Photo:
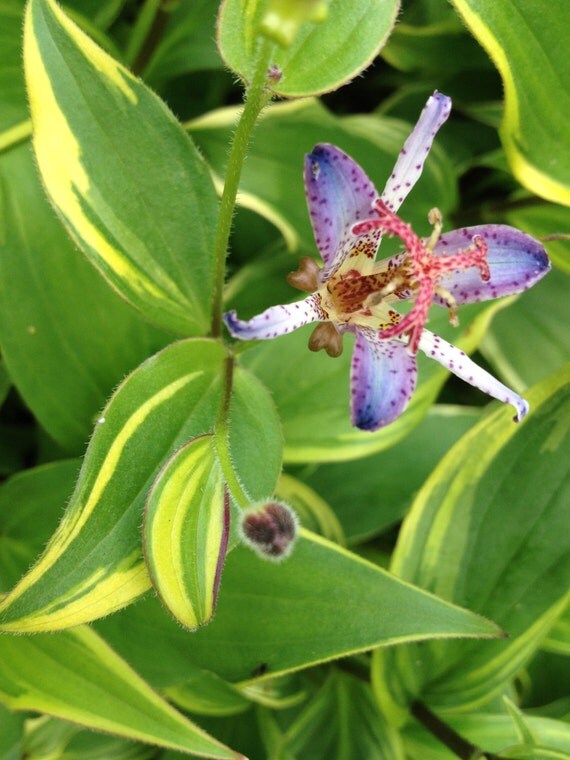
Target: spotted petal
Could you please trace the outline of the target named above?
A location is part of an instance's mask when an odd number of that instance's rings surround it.
[[[420,340],[419,347],[426,355],[448,368],[452,372],[463,380],[492,397],[515,407],[516,411],[515,421],[520,421],[526,414],[529,408],[528,403],[514,392],[476,364],[461,350],[429,331],[424,329]]]
[[[392,422],[401,415],[411,398],[415,388],[417,376],[416,359],[408,354],[406,346],[396,341],[382,341],[377,338],[375,331],[358,328],[356,332],[356,340],[352,359],[351,374],[351,413],[353,425],[363,430],[373,431]]]
[[[371,202],[378,194],[372,182],[358,164],[336,146],[329,144],[317,144],[310,155],[305,156],[305,188],[308,206],[316,243],[325,266],[320,274],[321,283],[329,278],[340,266],[348,254],[354,250],[355,239],[350,230],[356,221],[371,217]],[[358,239],[358,251],[373,261],[381,235],[381,230],[375,230]]]
[[[482,236],[488,247],[487,260],[491,274],[489,282],[482,281],[478,268],[472,268],[447,274],[439,280],[440,286],[450,292],[458,305],[482,301],[519,293],[533,285],[549,271],[550,263],[544,248],[537,240],[511,227],[504,225],[482,225],[473,227],[459,229],[442,235],[433,252],[441,255],[452,254],[471,245],[475,236]],[[436,295],[434,302],[444,306],[448,305],[444,298]]]
[[[271,339],[291,332],[306,324],[327,319],[327,315],[320,305],[320,295],[312,294],[303,300],[287,305],[279,305],[271,307],[262,313],[247,321],[238,320],[235,310],[224,314],[224,321],[230,333],[234,337],[242,340],[257,339]]]
[[[396,212],[421,175],[425,161],[430,150],[437,131],[447,119],[451,110],[451,99],[436,90],[426,104],[415,127],[402,148],[398,160],[382,194],[381,198],[392,211]]]

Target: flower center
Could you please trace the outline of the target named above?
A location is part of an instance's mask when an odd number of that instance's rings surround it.
[[[483,281],[490,280],[490,273],[487,261],[487,245],[481,236],[475,236],[471,245],[450,255],[433,254],[441,233],[442,225],[440,212],[435,208],[430,212],[429,219],[434,226],[432,234],[426,244],[417,236],[410,226],[401,220],[379,197],[371,204],[378,214],[377,218],[356,223],[352,228],[352,234],[361,235],[378,228],[390,235],[400,237],[407,250],[405,276],[401,285],[394,278],[402,278],[402,274],[393,269],[387,272],[396,284],[392,291],[405,285],[413,291],[414,303],[409,313],[398,320],[396,324],[379,330],[378,337],[388,339],[406,335],[408,339],[408,350],[413,356],[417,353],[421,336],[434,295],[438,294],[445,300],[450,309],[452,322],[457,324],[456,304],[452,295],[438,284],[439,279],[447,273],[474,267],[478,268]]]

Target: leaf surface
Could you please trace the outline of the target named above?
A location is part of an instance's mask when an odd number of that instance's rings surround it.
[[[211,737],[178,712],[153,690],[94,632],[85,626],[48,636],[19,637],[0,635],[0,701],[14,710],[32,710],[46,713],[95,729],[209,758],[238,758],[237,754]]]
[[[51,0],[30,0],[25,18],[25,70],[34,130],[34,148],[46,190],[70,234],[114,288],[156,325],[181,335],[202,334],[207,330],[213,282],[212,252],[217,200],[206,164],[171,113],[153,93],[81,32]]]
[[[545,6],[541,0],[513,0],[508,3],[498,3],[493,0],[451,0],[471,31],[490,56],[502,77],[505,93],[505,107],[500,133],[511,169],[518,180],[532,192],[554,202],[570,205],[570,93],[566,84],[570,79],[570,60],[561,42],[564,15],[567,10],[565,0],[556,0]]]
[[[144,363],[121,384],[100,416],[83,464],[76,487],[62,520],[43,555],[0,605],[0,629],[23,632],[55,630],[95,619],[126,605],[149,588],[150,582],[142,560],[140,528],[144,501],[151,485],[166,460],[183,443],[212,429],[221,396],[221,375],[226,353],[221,344],[205,339],[189,339],[172,345]]]
[[[378,53],[394,25],[399,7],[399,0],[363,0],[357,4],[349,0],[330,0],[327,19],[317,24],[307,23],[302,25],[292,45],[286,48],[273,47],[272,62],[282,70],[282,78],[274,87],[276,94],[295,97],[318,94],[338,88],[367,67]],[[241,0],[224,0],[221,6],[218,24],[218,45],[225,64],[247,81],[251,80],[257,61],[258,48],[256,39],[258,28],[264,14],[266,3],[254,3],[246,11]]]

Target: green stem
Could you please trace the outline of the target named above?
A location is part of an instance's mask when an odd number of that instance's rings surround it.
[[[215,426],[215,446],[225,480],[232,495],[240,508],[245,509],[252,503],[245,492],[234,470],[229,445],[229,411],[233,386],[233,374],[235,362],[235,357],[231,353],[226,360],[225,374],[222,401]]]
[[[416,701],[411,706],[411,713],[424,727],[461,760],[500,760],[500,756],[485,751],[474,745],[466,740],[455,731],[452,727],[445,723],[432,712],[420,701]]]
[[[225,275],[225,265],[236,197],[244,160],[252,133],[259,114],[271,97],[266,88],[267,72],[273,46],[268,40],[262,40],[255,72],[246,94],[244,107],[233,137],[227,167],[224,187],[221,199],[214,246],[214,291],[211,335],[218,338],[221,334],[223,303],[223,291]]]

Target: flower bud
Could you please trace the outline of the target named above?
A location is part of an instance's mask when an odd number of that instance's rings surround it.
[[[245,543],[263,558],[275,561],[280,561],[289,555],[296,539],[298,519],[291,507],[282,502],[272,501],[254,505],[242,514],[240,528],[242,539]]]
[[[306,22],[318,23],[326,20],[328,13],[328,0],[268,0],[267,6],[260,25],[260,32],[281,46],[286,48],[291,46],[301,25]]]

